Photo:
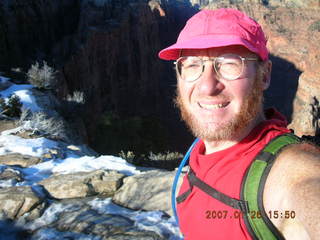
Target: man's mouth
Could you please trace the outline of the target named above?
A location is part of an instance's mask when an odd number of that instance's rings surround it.
[[[198,102],[198,104],[200,107],[200,108],[208,110],[211,110],[218,109],[226,107],[229,103],[230,102],[215,104],[207,104]]]

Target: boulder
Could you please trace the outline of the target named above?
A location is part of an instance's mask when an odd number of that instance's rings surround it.
[[[66,156],[66,154],[64,150],[60,148],[52,148],[48,150],[48,152],[42,155],[42,158],[47,160],[58,159],[64,159]]]
[[[320,73],[314,72],[305,72],[300,76],[299,83],[299,87],[294,100],[293,105],[293,120],[289,127],[294,129],[296,134],[299,136],[306,135],[320,135],[320,106],[319,102],[320,90],[319,84],[320,78]]]
[[[64,146],[69,151],[71,151],[76,154],[80,156],[94,156],[98,157],[100,155],[92,149],[87,145],[84,144],[80,145],[71,145],[73,144]]]
[[[6,168],[2,171],[0,171],[0,181],[7,180],[13,180],[17,182],[21,182],[23,179],[22,175],[19,171],[9,167]]]
[[[59,199],[74,198],[78,198],[90,196],[100,194],[100,195],[109,196],[113,195],[116,191],[122,184],[122,180],[126,175],[119,173],[115,171],[103,170],[97,170],[92,172],[81,172],[69,174],[56,175],[39,182],[53,197]]]
[[[176,172],[174,171],[170,172],[170,171],[153,170],[138,175],[130,176],[124,179],[124,184],[116,193],[113,197],[113,201],[118,204],[131,209],[140,209],[149,211],[152,210],[159,210],[163,211],[172,216],[173,214],[171,207],[171,189],[174,177]],[[178,190],[182,180],[182,174],[179,180]]]
[[[60,233],[80,233],[89,239],[93,238],[113,240],[157,240],[168,239],[158,233],[152,232],[145,229],[140,229],[135,222],[126,216],[116,214],[102,213],[92,208],[88,202],[93,199],[87,198],[82,199],[73,199],[63,200],[50,206],[51,210],[55,208],[54,205],[57,204],[59,205],[58,209],[65,209],[56,212],[55,221],[49,224],[46,224],[46,228],[55,229]],[[43,226],[39,225],[33,236],[36,239],[40,238],[41,232],[46,230]],[[67,207],[72,205],[72,207]]]
[[[23,155],[18,153],[9,153],[11,154],[1,155],[0,156],[0,164],[9,165],[17,165],[21,167],[28,167],[32,165],[38,164],[38,163],[42,162],[42,160],[41,158],[27,155]]]
[[[14,186],[19,182],[23,181],[23,177],[20,171],[9,167],[4,167],[0,168],[0,188],[5,188]]]
[[[0,189],[0,211],[4,214],[6,218],[12,219],[16,219],[29,212],[32,212],[32,210],[37,209],[36,211],[39,211],[39,208],[43,210],[44,204],[42,206],[43,200],[34,193],[30,186],[20,186],[18,187],[12,187]]]

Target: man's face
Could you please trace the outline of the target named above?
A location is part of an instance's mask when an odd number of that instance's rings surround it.
[[[243,73],[237,80],[225,80],[217,76],[212,63],[206,62],[204,71],[198,80],[191,82],[187,82],[178,78],[178,83],[176,103],[180,109],[182,118],[187,124],[195,136],[207,141],[228,140],[233,140],[241,130],[245,128],[256,118],[258,113],[261,113],[263,94],[264,87],[262,83],[261,74],[257,74],[257,62],[253,61],[245,61]],[[237,54],[243,57],[257,57],[242,46],[231,46],[227,47],[202,50],[184,50],[182,54],[184,56],[216,57],[222,54],[230,53]]]

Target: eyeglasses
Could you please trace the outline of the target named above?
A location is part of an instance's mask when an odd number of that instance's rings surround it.
[[[197,80],[202,74],[205,68],[205,62],[209,61],[213,62],[214,67],[215,71],[220,78],[227,80],[234,80],[238,78],[242,75],[244,68],[244,61],[255,61],[259,58],[245,58],[235,54],[224,54],[217,57],[207,59],[203,59],[199,57],[195,56],[189,56],[181,57],[174,62],[178,76],[184,81],[191,82]]]

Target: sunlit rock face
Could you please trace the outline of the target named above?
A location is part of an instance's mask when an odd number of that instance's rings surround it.
[[[277,106],[288,118],[291,123],[289,127],[295,130],[295,133],[301,136],[305,134],[310,135],[319,134],[318,120],[320,115],[318,112],[320,91],[319,87],[320,79],[320,72],[316,70],[320,62],[320,53],[317,42],[320,40],[320,22],[318,18],[319,7],[310,8],[314,5],[309,5],[304,8],[291,8],[279,7],[274,10],[268,10],[258,17],[260,21],[267,33],[269,40],[268,46],[273,57],[274,63],[274,70],[271,88],[266,95],[266,103]]]

